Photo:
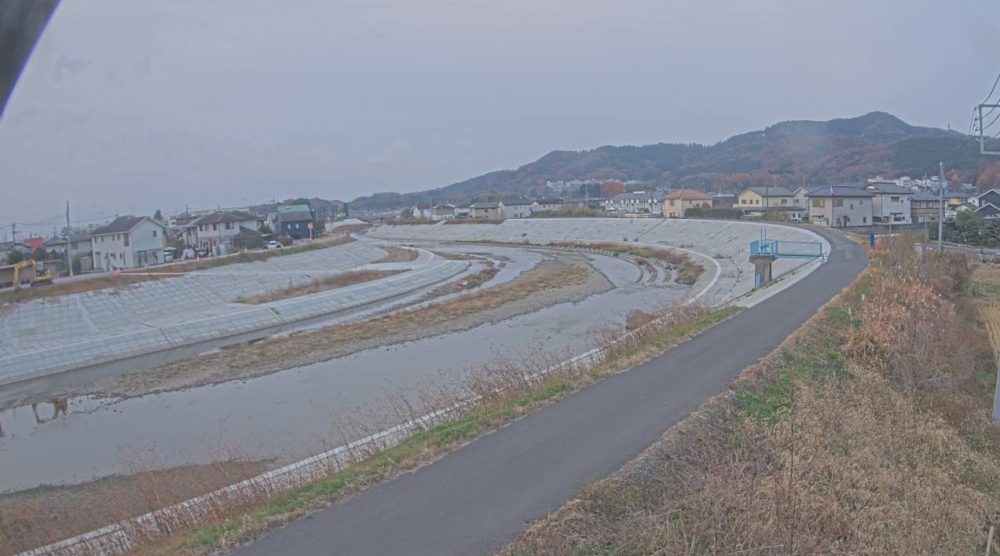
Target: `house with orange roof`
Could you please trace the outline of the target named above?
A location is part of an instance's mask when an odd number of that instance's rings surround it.
[[[665,196],[663,202],[663,216],[669,218],[683,218],[689,208],[701,208],[708,209],[712,207],[712,197],[703,192],[692,189],[681,189],[670,193]]]

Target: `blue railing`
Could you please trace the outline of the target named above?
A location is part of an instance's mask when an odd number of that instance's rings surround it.
[[[795,241],[773,240],[764,239],[752,241],[750,245],[750,256],[759,256],[788,257],[816,258],[823,258],[823,245],[819,242],[807,242]]]

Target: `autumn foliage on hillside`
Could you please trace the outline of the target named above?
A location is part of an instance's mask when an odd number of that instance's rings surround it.
[[[906,175],[918,178],[938,174],[938,162],[943,161],[952,180],[970,181],[979,176],[983,188],[997,185],[997,170],[992,167],[982,169],[977,144],[969,137],[957,132],[910,125],[889,114],[874,112],[860,117],[826,121],[792,121],[779,123],[762,130],[742,134],[712,145],[665,143],[640,146],[605,146],[585,151],[552,151],[539,159],[512,170],[495,171],[439,189],[397,196],[373,196],[356,200],[350,205],[357,209],[382,206],[386,203],[411,204],[422,201],[465,201],[487,191],[508,195],[548,196],[547,182],[585,179],[616,183],[632,180],[674,187],[690,187],[710,191],[734,192],[750,186],[781,186],[790,188],[802,185],[861,181],[874,176],[895,177]]]

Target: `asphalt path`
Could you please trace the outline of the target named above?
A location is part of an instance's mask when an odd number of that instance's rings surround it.
[[[706,332],[633,369],[597,383],[476,440],[433,463],[362,492],[337,505],[290,524],[237,551],[242,556],[282,554],[314,555],[436,555],[493,553],[512,540],[530,523],[554,511],[590,484],[610,475],[661,437],[666,430],[712,396],[724,390],[740,372],[773,350],[833,296],[844,289],[867,264],[862,247],[835,232],[821,231],[831,244],[830,260],[782,292]]]

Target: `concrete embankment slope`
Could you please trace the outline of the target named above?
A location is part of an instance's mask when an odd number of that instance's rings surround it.
[[[239,299],[307,284],[318,278],[368,265],[386,254],[370,242],[355,242],[330,248],[289,255],[258,262],[237,264],[110,289],[69,295],[17,304],[0,312],[0,386],[82,368],[277,327],[350,309],[427,287],[455,276],[469,267],[467,262],[422,257],[408,264],[387,264],[384,268],[408,268],[408,272],[375,281],[257,305],[238,304]]]
[[[748,222],[674,219],[566,218],[562,219],[510,219],[498,224],[465,223],[461,224],[382,226],[369,231],[369,236],[400,241],[495,241],[519,244],[523,243],[542,244],[557,242],[577,242],[581,243],[616,242],[654,244],[690,250],[702,257],[712,260],[710,272],[717,268],[718,277],[700,301],[711,306],[721,305],[750,292],[754,285],[754,269],[748,258],[750,242],[761,238],[764,233],[768,239],[802,242],[820,242],[829,250],[826,240],[807,229],[778,225]],[[778,259],[773,266],[774,275],[779,278],[809,263],[809,259]]]
[[[723,390],[742,370],[766,355],[857,276],[867,263],[862,247],[832,232],[822,232],[832,247],[829,261],[779,293],[701,335],[636,368],[588,387],[474,442],[428,466],[362,493],[339,505],[292,524],[237,552],[244,556],[279,554],[418,554],[437,555],[490,553],[505,545],[529,523],[560,507],[587,485],[606,476],[645,449],[667,429],[707,399]]]

